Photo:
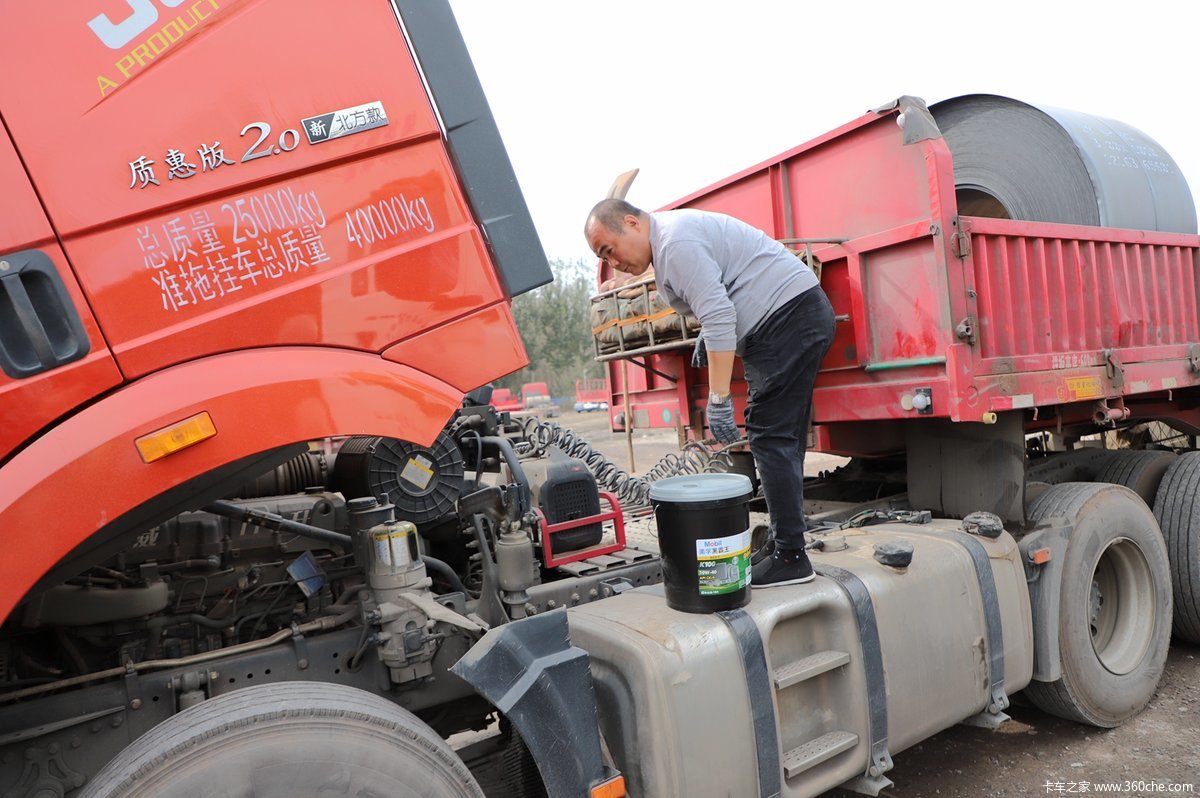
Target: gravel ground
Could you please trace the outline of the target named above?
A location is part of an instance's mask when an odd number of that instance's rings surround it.
[[[928,798],[948,796],[1043,796],[1107,791],[1122,795],[1200,794],[1200,646],[1174,640],[1158,691],[1145,711],[1118,729],[1101,730],[1061,720],[1024,703],[1018,695],[1008,713],[1013,719],[994,732],[967,726],[955,726],[907,750],[893,753],[895,767],[887,775],[896,784],[882,794],[896,798]],[[605,413],[567,413],[557,422],[582,434],[611,459],[628,469],[625,435],[608,432]],[[645,472],[666,453],[678,451],[674,430],[633,432],[636,472]],[[830,468],[844,461],[827,455],[810,454],[806,461],[806,474]],[[836,789],[822,798],[847,798],[856,794]]]

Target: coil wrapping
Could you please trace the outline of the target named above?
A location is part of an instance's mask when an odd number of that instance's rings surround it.
[[[1195,206],[1185,178],[1173,158],[1147,134],[1120,121],[1053,107],[1034,105],[1000,96],[978,94],[951,98],[928,107],[953,157],[959,212],[966,215],[1194,234],[1197,230]]]
[[[522,433],[526,441],[518,447],[518,453],[540,456],[553,445],[568,455],[584,462],[595,477],[600,488],[614,493],[623,506],[630,507],[648,506],[651,482],[671,476],[705,473],[721,473],[733,470],[733,463],[727,450],[716,451],[699,442],[688,442],[680,453],[669,453],[661,459],[642,476],[633,476],[608,459],[579,434],[554,422],[532,417],[522,420]]]

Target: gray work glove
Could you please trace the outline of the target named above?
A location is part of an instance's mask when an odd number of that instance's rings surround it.
[[[694,368],[704,368],[708,366],[708,362],[706,345],[704,340],[703,331],[700,331],[695,343],[691,363]]]
[[[710,394],[706,415],[711,434],[718,442],[727,445],[737,442],[741,437],[737,426],[734,422],[732,396],[727,397],[724,402],[714,402],[716,397]]]

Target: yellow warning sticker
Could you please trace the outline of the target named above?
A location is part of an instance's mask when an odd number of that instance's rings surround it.
[[[1076,377],[1065,379],[1066,394],[1070,400],[1083,400],[1104,397],[1103,383],[1100,377]]]
[[[400,474],[400,478],[422,490],[427,488],[434,474],[432,461],[419,454],[410,459]]]

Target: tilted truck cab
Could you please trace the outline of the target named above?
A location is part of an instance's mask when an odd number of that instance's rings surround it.
[[[428,444],[466,391],[522,366],[526,359],[508,308],[509,297],[551,278],[477,83],[447,9],[410,8],[413,48],[426,47],[431,64],[420,72],[391,7],[384,2],[339,9],[327,3],[265,4],[207,1],[193,4],[134,3],[120,20],[106,5],[5,9],[9,29],[23,31],[13,53],[39,74],[59,76],[51,84],[14,74],[0,85],[6,135],[0,141],[6,188],[0,233],[8,320],[0,334],[4,423],[0,526],[21,555],[5,559],[4,612],[56,561],[97,534],[119,534],[123,526],[152,524],[208,491],[214,474],[273,466],[269,453],[329,435],[382,434]],[[203,446],[156,463],[143,462],[132,441],[206,412],[216,432]],[[439,101],[436,111],[423,85],[423,73]]]

